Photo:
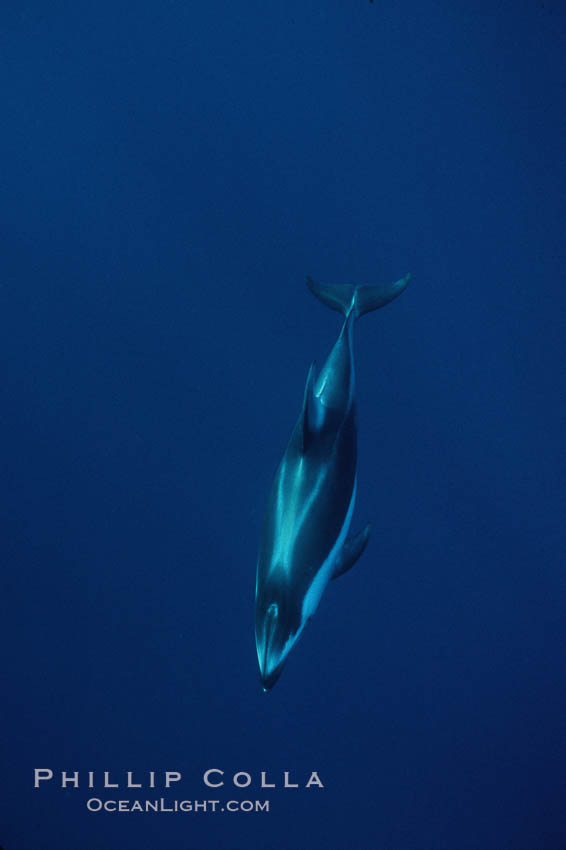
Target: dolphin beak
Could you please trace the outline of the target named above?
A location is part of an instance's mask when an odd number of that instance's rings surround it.
[[[264,692],[270,690],[278,679],[282,669],[284,661],[280,656],[276,649],[276,637],[278,618],[278,607],[276,603],[272,603],[269,607],[266,614],[263,630],[263,636],[257,642],[257,650],[260,673],[260,678]]]
[[[281,672],[285,662],[281,662],[274,670],[267,674],[262,670],[260,672],[260,679],[262,686],[263,692],[266,693],[271,690],[279,678]]]

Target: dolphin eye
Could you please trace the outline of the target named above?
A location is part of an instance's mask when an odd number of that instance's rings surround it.
[[[267,611],[267,615],[272,615],[273,617],[277,617],[278,613],[278,607],[277,603],[271,603],[268,608]]]

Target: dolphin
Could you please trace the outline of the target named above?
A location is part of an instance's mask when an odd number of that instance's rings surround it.
[[[315,611],[328,582],[349,570],[363,553],[369,539],[370,525],[352,537],[348,537],[355,502],[357,447],[355,412],[353,334],[355,319],[385,305],[405,290],[410,278],[408,274],[394,283],[381,285],[322,284],[307,276],[307,287],[326,306],[343,314],[344,321],[338,338],[318,376],[314,361],[308,373],[301,412],[276,473],[269,497],[257,561],[255,615],[255,638],[261,681],[264,691],[271,689],[279,677],[288,655]]]

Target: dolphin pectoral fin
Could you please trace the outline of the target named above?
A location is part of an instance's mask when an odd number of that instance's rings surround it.
[[[371,527],[369,524],[360,532],[347,540],[342,548],[334,571],[332,577],[334,579],[346,573],[356,562],[362,554],[365,549],[368,542]]]
[[[322,424],[324,415],[324,409],[322,403],[314,394],[316,363],[314,360],[310,367],[305,388],[302,413],[301,415],[302,439],[302,448],[305,453],[313,436],[320,428]]]

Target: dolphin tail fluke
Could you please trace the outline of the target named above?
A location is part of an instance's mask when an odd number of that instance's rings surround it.
[[[400,294],[406,287],[410,279],[410,273],[395,282],[389,284],[367,285],[335,284],[325,284],[318,282],[307,276],[306,282],[309,289],[320,301],[330,308],[339,312],[346,316],[353,310],[356,318],[384,306]]]

